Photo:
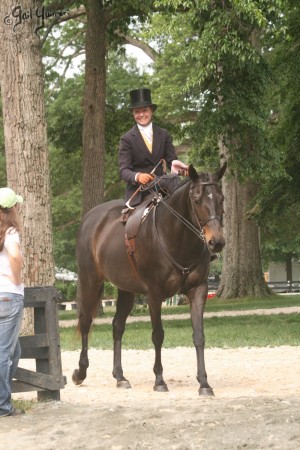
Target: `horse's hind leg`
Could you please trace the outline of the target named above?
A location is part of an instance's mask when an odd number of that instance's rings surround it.
[[[99,289],[98,283],[96,286],[84,287],[84,299],[79,292],[79,316],[78,327],[80,331],[82,342],[82,349],[80,354],[79,365],[79,369],[75,369],[72,376],[72,379],[75,384],[78,385],[82,383],[86,377],[87,373],[87,368],[89,367],[88,352],[88,337],[93,318],[96,314],[97,308],[103,292],[104,286],[103,284]],[[79,284],[79,291],[81,291],[80,286],[80,281]]]
[[[129,381],[124,377],[123,372],[121,359],[122,343],[122,337],[124,333],[126,320],[128,316],[132,310],[134,303],[134,294],[129,292],[123,291],[119,289],[116,309],[116,313],[113,320],[113,328],[114,350],[113,373],[112,371],[113,376],[117,381],[117,387],[127,389],[131,387]]]

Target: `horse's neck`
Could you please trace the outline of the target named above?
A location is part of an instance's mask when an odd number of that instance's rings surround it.
[[[174,192],[169,198],[161,201],[166,204],[160,204],[156,214],[155,223],[156,228],[159,235],[160,239],[164,241],[168,247],[173,249],[176,248],[185,257],[193,257],[194,253],[198,255],[200,250],[206,248],[204,241],[201,237],[201,231],[198,224],[195,221],[189,196],[190,187],[188,183]]]
[[[174,191],[174,193],[168,198],[166,200],[167,205],[187,220],[190,221],[192,220],[191,213],[189,193],[190,189],[190,186],[191,185],[187,184]]]

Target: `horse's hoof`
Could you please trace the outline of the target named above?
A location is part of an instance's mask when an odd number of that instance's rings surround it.
[[[81,385],[84,380],[79,378],[78,375],[78,371],[79,373],[78,369],[75,369],[72,376],[72,381],[73,381],[75,385]]]
[[[165,384],[161,385],[154,385],[153,390],[157,392],[167,392],[169,391],[167,385]]]
[[[128,380],[122,380],[117,382],[117,388],[124,389],[130,389],[131,387],[131,386]]]
[[[199,388],[199,396],[214,396],[214,393],[212,388]]]

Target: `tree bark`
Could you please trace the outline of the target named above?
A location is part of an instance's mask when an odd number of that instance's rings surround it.
[[[17,19],[11,17],[11,21],[4,22],[3,18],[11,16],[12,6],[11,0],[2,0],[0,6],[1,23],[0,28],[0,77],[3,106],[6,164],[8,186],[24,197],[24,202],[21,208],[21,214],[23,218],[23,227],[21,240],[24,259],[23,275],[25,286],[35,286],[52,285],[55,279],[52,243],[52,232],[50,202],[50,187],[46,121],[45,112],[42,57],[40,39],[36,33],[36,29],[40,24],[35,14],[36,9],[41,7],[42,1],[38,0],[26,1],[26,12],[32,11],[32,16],[13,28],[16,23]],[[31,327],[32,315],[27,326]],[[25,6],[20,7],[25,10]]]
[[[86,9],[87,13],[87,24],[85,48],[86,52],[85,79],[84,104],[83,143],[83,215],[98,204],[102,202],[104,193],[104,167],[105,145],[105,97],[106,75],[105,63],[106,51],[106,26],[105,11],[102,3],[97,0],[88,0]]]
[[[244,184],[240,184],[235,175],[227,179],[223,179],[223,191],[225,198],[225,202],[224,206],[225,212],[224,219],[225,247],[223,253],[223,263],[220,287],[217,294],[223,298],[235,298],[247,296],[266,296],[271,293],[264,279],[262,270],[259,241],[259,231],[256,223],[252,220],[246,218],[246,210],[250,200],[254,197],[257,191],[257,187],[254,183],[248,182]]]

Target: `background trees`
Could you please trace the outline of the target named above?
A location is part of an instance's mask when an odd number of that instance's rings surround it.
[[[180,117],[178,111],[186,113],[186,131],[191,137],[194,148],[192,157],[199,165],[216,164],[219,158],[227,160],[229,169],[227,178],[223,182],[225,194],[225,222],[226,244],[224,253],[222,279],[219,294],[225,297],[249,295],[264,295],[268,293],[263,277],[260,258],[259,237],[257,225],[246,213],[249,203],[257,194],[260,181],[265,178],[265,172],[272,164],[272,152],[266,141],[266,128],[269,112],[265,95],[271,75],[263,47],[268,45],[269,23],[278,21],[280,10],[268,9],[267,2],[251,2],[247,5],[243,2],[187,2],[162,0],[157,4],[173,7],[173,13],[168,12],[165,21],[162,25],[162,17],[158,19],[162,35],[160,43],[163,48],[162,54],[158,59],[157,82],[160,96],[167,103],[169,116]],[[175,89],[181,86],[181,92]]]
[[[35,31],[39,21],[35,17],[30,21],[24,21],[13,28],[16,21],[12,19],[12,10],[11,1],[1,1],[0,12],[1,17],[0,34],[0,77],[3,108],[3,123],[5,142],[6,168],[7,183],[24,197],[24,203],[22,207],[23,222],[22,243],[24,258],[24,270],[25,282],[27,286],[54,284],[54,264],[52,248],[52,234],[50,200],[50,188],[47,135],[44,94],[43,71],[40,41]],[[26,6],[35,10],[43,2],[32,0]],[[8,16],[12,21],[2,20]]]
[[[296,1],[245,1],[226,2],[163,0],[140,3],[134,0],[124,2],[66,1],[56,3],[45,2],[55,8],[70,7],[69,20],[64,18],[46,24],[42,38],[45,68],[47,119],[48,123],[55,258],[56,265],[75,270],[74,246],[80,215],[100,201],[123,196],[124,187],[118,177],[117,154],[119,138],[133,123],[127,109],[128,92],[136,87],[150,86],[157,104],[156,121],[170,130],[177,144],[186,150],[192,146],[192,150],[180,156],[201,168],[215,169],[221,159],[226,158],[229,164],[228,177],[224,184],[226,199],[225,233],[227,242],[224,258],[220,293],[225,297],[268,293],[262,277],[261,251],[264,261],[277,258],[284,259],[299,256],[299,118],[298,92],[299,55],[298,48],[299,7]],[[142,73],[138,62],[128,58],[122,49],[128,41],[144,49],[153,60],[151,72]],[[87,61],[77,73],[70,72],[73,63],[72,56],[85,55]],[[0,163],[3,158],[0,132]],[[0,166],[0,180],[6,177]]]
[[[268,135],[271,143],[278,151],[276,161],[277,165],[281,170],[274,171],[263,185],[253,212],[261,227],[262,241],[262,249],[265,260],[280,261],[286,261],[287,276],[289,280],[293,279],[291,271],[291,258],[299,258],[300,252],[300,238],[299,234],[300,224],[300,125],[299,117],[300,105],[299,93],[300,89],[299,75],[300,65],[300,57],[299,50],[300,40],[298,31],[300,23],[300,8],[298,3],[292,0],[285,3],[285,33],[274,37],[274,49],[270,56],[270,61],[273,71],[273,81],[271,87],[270,101],[272,114],[269,124]]]
[[[26,286],[49,285],[54,284],[54,268],[50,198],[50,186],[48,152],[42,58],[40,41],[36,31],[39,24],[36,16],[30,21],[22,21],[12,15],[12,6],[10,1],[4,0],[0,5],[0,79],[3,110],[3,124],[5,147],[7,184],[23,196],[25,201],[21,208],[21,213],[23,217],[22,246],[24,257],[23,279]],[[31,328],[33,318],[31,313],[26,311],[23,327],[27,330]],[[27,8],[35,9],[41,6],[42,2],[37,0],[27,1]],[[22,6],[18,6],[21,15]]]

